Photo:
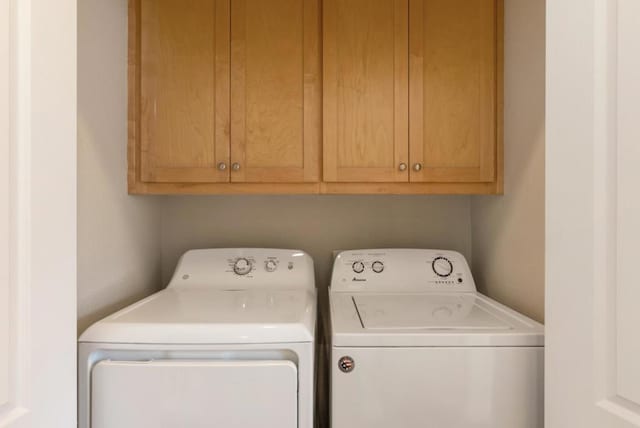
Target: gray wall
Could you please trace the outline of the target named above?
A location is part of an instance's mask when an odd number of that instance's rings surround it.
[[[156,290],[160,284],[160,199],[127,196],[126,187],[127,99],[126,68],[127,46],[127,1],[81,0],[78,4],[78,266],[78,328],[81,332],[91,323],[115,310]]]
[[[544,293],[545,215],[544,211],[545,137],[545,0],[506,0],[505,8],[505,195],[500,197],[472,197],[472,239],[474,276],[481,290],[496,299],[540,321],[544,321]]]
[[[470,206],[469,197],[463,196],[230,196],[191,197],[165,197],[162,209],[162,254],[163,284],[168,281],[178,259],[183,252],[191,248],[239,246],[295,248],[304,250],[314,257],[318,289],[326,288],[330,274],[333,250],[340,249],[386,247],[421,247],[454,249],[471,258]]]

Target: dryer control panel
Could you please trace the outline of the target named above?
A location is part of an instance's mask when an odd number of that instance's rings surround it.
[[[205,249],[188,251],[180,258],[172,279],[167,287],[202,287],[229,290],[240,290],[253,288],[292,289],[299,288],[314,289],[315,285],[313,261],[309,255],[302,251],[296,250],[252,248],[225,248],[223,249]]]
[[[468,265],[464,256],[456,251],[420,249],[367,249],[365,250],[352,250],[340,252],[335,259],[331,284],[332,291],[340,291],[413,292],[435,291],[448,292],[464,292],[477,291]]]

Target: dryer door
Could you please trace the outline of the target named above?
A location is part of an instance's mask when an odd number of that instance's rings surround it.
[[[142,427],[175,428],[233,427],[254,428],[269,426],[287,428],[295,428],[297,424],[297,367],[290,361],[195,361],[169,360],[137,361],[107,361],[97,362],[92,371],[91,394],[91,428],[138,428]]]

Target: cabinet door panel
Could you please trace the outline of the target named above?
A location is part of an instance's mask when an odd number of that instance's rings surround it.
[[[410,146],[412,163],[422,163],[423,169],[417,172],[412,170],[411,181],[441,182],[490,182],[496,180],[497,120],[497,25],[497,0],[410,0]]]
[[[319,8],[318,0],[231,0],[231,68],[232,72],[231,89],[231,155],[232,163],[238,163],[241,169],[231,172],[231,181],[236,182],[319,182],[320,95]]]
[[[229,0],[137,0],[137,15],[132,19],[138,19],[137,49],[139,69],[136,78],[138,85],[139,116],[137,122],[140,139],[141,180],[147,182],[228,182],[228,170],[219,170],[216,165],[220,162],[228,163],[229,153],[229,105]]]
[[[408,0],[324,0],[324,182],[388,182],[408,180],[408,172],[399,170],[399,164],[408,162]]]

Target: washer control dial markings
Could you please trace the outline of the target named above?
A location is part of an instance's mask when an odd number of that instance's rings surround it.
[[[442,278],[446,278],[450,276],[453,272],[453,266],[450,260],[445,257],[439,256],[434,259],[432,263],[432,268],[435,274]]]

